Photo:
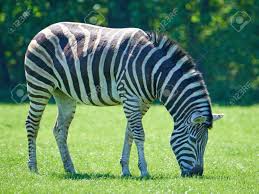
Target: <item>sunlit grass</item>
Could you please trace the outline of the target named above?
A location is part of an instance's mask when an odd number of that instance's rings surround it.
[[[224,112],[225,118],[214,124],[214,128],[209,133],[209,139],[205,156],[205,170],[203,178],[181,178],[179,168],[170,148],[169,141],[173,126],[170,116],[163,107],[157,106],[152,107],[144,118],[144,125],[146,136],[145,151],[151,178],[147,180],[140,180],[137,165],[137,157],[135,145],[133,148],[130,162],[130,166],[133,178],[121,179],[119,161],[121,153],[125,129],[126,121],[121,107],[96,107],[79,105],[70,129],[68,142],[73,161],[78,173],[75,177],[64,173],[63,167],[52,131],[56,116],[56,105],[48,105],[42,121],[37,141],[37,150],[39,175],[31,174],[27,168],[27,144],[26,131],[24,126],[28,105],[0,105],[0,193],[12,193],[16,192],[27,193],[64,193],[148,193],[183,193],[187,191],[191,193],[259,193],[258,183],[259,179],[258,175],[259,169],[258,163],[259,149],[259,106],[245,107],[214,107],[214,112]]]

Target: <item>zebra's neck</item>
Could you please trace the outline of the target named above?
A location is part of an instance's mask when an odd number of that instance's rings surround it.
[[[164,104],[167,109],[176,123],[181,123],[187,119],[191,114],[198,111],[204,113],[210,117],[212,116],[211,112],[211,108],[210,99],[205,85],[201,75],[198,71],[191,70],[191,71],[184,74],[179,78],[175,78],[176,80],[172,79],[166,87],[162,88],[159,93],[159,97],[160,101]]]
[[[200,73],[197,69],[195,64],[190,56],[175,42],[171,40],[164,36],[160,36],[156,34],[149,34],[155,46],[160,45],[164,40],[162,52],[163,51],[164,60],[159,61],[153,68],[156,69],[156,73],[154,75],[154,83],[155,95],[165,106],[172,116],[175,122],[180,122],[186,119],[191,113],[196,111],[203,112],[211,117],[211,105],[209,95],[206,86]]]

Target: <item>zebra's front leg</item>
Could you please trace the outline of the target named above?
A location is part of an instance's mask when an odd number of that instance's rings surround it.
[[[145,159],[144,150],[144,141],[142,140],[135,140],[136,145],[138,153],[138,166],[141,173],[141,177],[149,177],[149,174],[147,168],[147,164]]]
[[[55,92],[54,97],[58,106],[58,117],[54,128],[53,131],[60,153],[61,157],[64,167],[65,171],[69,173],[74,174],[76,173],[72,160],[70,156],[67,144],[67,139],[68,131],[69,127],[74,115],[76,107],[76,102],[63,94],[59,92]]]
[[[120,162],[122,169],[122,176],[131,176],[131,174],[129,170],[129,162],[131,147],[132,147],[133,137],[131,131],[129,129],[128,124],[126,128],[126,129],[124,142],[122,154]]]
[[[147,168],[147,164],[145,159],[144,150],[144,143],[145,137],[144,130],[142,124],[142,118],[141,103],[140,105],[138,101],[132,101],[128,102],[124,102],[124,108],[126,116],[127,117],[129,130],[132,132],[132,136],[137,148],[138,156],[138,165],[141,175],[141,177],[148,177],[149,175]]]

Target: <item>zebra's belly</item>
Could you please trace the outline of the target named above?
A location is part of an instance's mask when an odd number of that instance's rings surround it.
[[[121,98],[120,98],[118,93],[117,88],[115,81],[109,82],[111,83],[100,82],[98,85],[90,84],[87,86],[85,86],[81,83],[78,84],[74,89],[69,91],[69,92],[64,88],[59,88],[60,90],[78,102],[88,105],[101,106],[110,106],[117,105],[121,104]]]

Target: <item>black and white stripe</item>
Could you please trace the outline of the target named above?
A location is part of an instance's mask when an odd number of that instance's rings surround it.
[[[159,99],[166,107],[174,119],[175,127],[171,140],[171,144],[184,174],[201,174],[203,163],[203,155],[207,139],[207,128],[211,127],[213,119],[209,97],[202,77],[192,60],[182,49],[178,44],[170,40],[166,36],[162,36],[152,33],[147,33],[139,29],[133,28],[115,29],[77,23],[62,22],[49,26],[36,35],[28,47],[25,58],[25,68],[28,92],[30,99],[30,109],[26,123],[29,145],[29,168],[37,172],[36,157],[36,139],[41,117],[49,98],[53,95],[57,103],[59,110],[57,121],[53,131],[63,160],[65,170],[71,173],[75,172],[69,153],[66,141],[69,125],[72,120],[76,106],[76,101],[91,105],[102,106],[122,104],[128,121],[126,129],[125,139],[121,162],[123,175],[130,175],[128,164],[132,141],[135,141],[138,151],[140,172],[143,177],[148,175],[147,167],[144,155],[144,141],[145,137],[141,120],[151,104],[155,99]]]

